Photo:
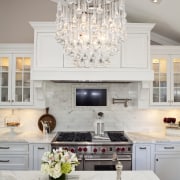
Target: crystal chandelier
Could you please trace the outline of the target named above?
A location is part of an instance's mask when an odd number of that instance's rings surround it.
[[[110,63],[110,56],[114,55],[120,51],[120,43],[125,40],[126,34],[126,18],[125,5],[124,0],[58,0],[56,20],[57,24],[56,40],[63,45],[66,54],[72,57],[74,62],[77,67],[91,67],[105,66]]]

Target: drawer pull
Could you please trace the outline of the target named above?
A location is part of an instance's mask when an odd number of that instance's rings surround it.
[[[141,147],[138,149],[142,150],[146,150],[146,147]]]
[[[38,150],[44,150],[46,148],[42,147],[38,147]]]
[[[10,160],[0,160],[0,162],[10,162]]]
[[[164,147],[164,149],[174,149],[174,147]]]
[[[10,147],[0,147],[0,149],[10,149]]]

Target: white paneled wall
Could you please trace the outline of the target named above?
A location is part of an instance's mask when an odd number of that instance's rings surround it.
[[[85,131],[94,130],[93,124],[97,114],[100,111],[104,112],[105,130],[117,130],[149,132],[164,132],[164,128],[163,117],[175,117],[180,121],[180,110],[168,110],[140,109],[137,108],[138,86],[140,85],[137,83],[84,83],[55,83],[50,81],[46,83],[46,102],[48,107],[50,108],[49,113],[53,115],[56,119],[57,125],[54,131],[61,131],[59,130],[68,131],[78,131],[80,130]],[[108,87],[108,98],[109,104],[108,108],[76,108],[73,104],[73,91],[74,87],[98,87],[96,88],[104,87]],[[20,117],[21,122],[21,126],[17,129],[20,131],[25,131],[40,132],[38,128],[37,124],[39,117],[45,113],[45,110],[23,109],[15,109],[15,114]],[[129,102],[127,109],[123,104],[112,104],[112,98],[129,98],[133,100]],[[1,108],[0,113],[0,121],[3,121],[5,117],[11,113],[10,109],[2,110]],[[1,128],[5,131],[9,131],[9,128]]]

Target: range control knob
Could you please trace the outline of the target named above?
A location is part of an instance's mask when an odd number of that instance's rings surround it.
[[[64,150],[68,151],[68,148],[66,147],[65,146]]]
[[[72,147],[70,151],[73,153],[75,152],[75,149],[73,148]]]
[[[97,152],[97,148],[94,148],[93,151],[95,154]]]
[[[121,152],[124,152],[125,150],[125,148],[123,146],[121,149]]]
[[[116,150],[118,152],[121,150],[120,147],[117,147]]]
[[[81,152],[82,152],[82,148],[80,147],[78,147],[78,151]]]
[[[85,146],[83,149],[84,152],[87,152],[87,148]]]
[[[102,148],[101,151],[103,153],[105,153],[106,149],[104,148]]]

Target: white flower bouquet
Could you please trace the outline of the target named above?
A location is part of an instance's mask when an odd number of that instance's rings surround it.
[[[62,176],[69,173],[74,170],[75,170],[75,165],[76,167],[79,163],[76,154],[69,151],[65,150],[61,148],[57,149],[52,151],[54,152],[45,152],[42,157],[41,169],[41,173],[42,172],[49,175],[51,177],[55,179],[57,179]]]

